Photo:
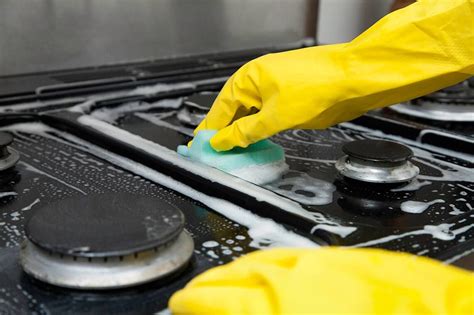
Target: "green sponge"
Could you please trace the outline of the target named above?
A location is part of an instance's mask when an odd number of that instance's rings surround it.
[[[269,140],[263,140],[251,145],[246,148],[235,148],[229,151],[222,152],[218,152],[213,149],[210,144],[210,140],[216,132],[215,130],[204,130],[199,132],[195,137],[190,148],[184,145],[178,147],[178,153],[195,161],[203,163],[238,177],[257,184],[265,184],[279,179],[288,168],[285,159],[284,150],[278,145]]]

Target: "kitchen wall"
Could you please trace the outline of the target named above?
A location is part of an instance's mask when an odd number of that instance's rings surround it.
[[[318,24],[318,42],[325,44],[337,43],[350,41],[387,13],[393,0],[320,0],[320,14]]]
[[[299,41],[309,36],[315,37],[316,11],[317,0],[0,0],[0,76],[22,73],[44,71],[110,64],[179,55],[283,45]]]

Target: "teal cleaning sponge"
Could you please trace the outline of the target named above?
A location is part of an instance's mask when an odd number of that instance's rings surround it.
[[[195,161],[206,164],[213,167],[253,183],[261,185],[277,180],[288,170],[288,166],[285,162],[284,150],[278,145],[269,140],[263,140],[251,145],[246,148],[235,148],[229,151],[222,152],[218,152],[213,149],[210,144],[210,140],[216,132],[215,130],[203,130],[198,132],[193,141],[191,147],[183,145],[178,147],[178,153]]]

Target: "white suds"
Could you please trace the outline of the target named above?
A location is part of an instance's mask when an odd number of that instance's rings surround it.
[[[180,107],[182,103],[182,97],[177,99],[166,99],[158,101],[153,103],[141,102],[136,102],[126,103],[116,107],[110,108],[100,108],[92,111],[90,115],[100,120],[105,121],[109,123],[115,123],[118,119],[126,114],[131,112],[136,113],[140,111],[144,111],[157,108],[164,109],[166,108],[171,109],[175,109]]]
[[[219,245],[220,244],[215,241],[207,241],[203,243],[202,246],[207,248],[211,248],[219,246]]]
[[[378,239],[372,240],[354,245],[353,247],[367,247],[381,244],[400,239],[406,237],[414,235],[423,235],[425,234],[432,235],[433,238],[439,239],[445,241],[453,240],[457,235],[464,233],[473,227],[474,227],[474,224],[469,225],[455,230],[451,230],[449,229],[455,225],[453,224],[448,224],[444,223],[436,226],[430,225],[425,225],[423,229],[407,232],[402,234],[386,236]]]
[[[410,182],[410,183],[402,187],[395,188],[391,189],[392,192],[411,191],[415,191],[419,189],[424,186],[430,185],[433,182],[427,181],[421,181],[418,179],[414,179],[414,180]]]
[[[301,173],[292,171],[296,176],[288,177],[266,186],[266,188],[302,204],[309,205],[323,205],[330,204],[333,199],[333,192],[336,191],[336,187],[331,183],[318,179],[312,177],[305,173]]]
[[[15,192],[1,192],[0,194],[0,198],[6,197],[9,196],[15,196],[19,195]]]
[[[207,255],[214,259],[219,259],[219,256],[212,250],[208,250],[206,253]]]
[[[84,195],[87,195],[84,191],[79,188],[72,185],[54,176],[42,171],[31,165],[23,161],[21,161],[18,163],[24,165],[26,169],[48,177],[62,184],[79,192]]]
[[[38,198],[36,199],[34,200],[36,201],[34,201],[29,205],[21,209],[21,211],[26,211],[31,210],[33,206],[40,202],[40,199]]]
[[[262,185],[273,182],[278,180],[282,177],[284,173],[288,171],[289,167],[284,161],[280,161],[273,163],[247,166],[242,168],[227,172],[232,175],[240,178],[251,183],[258,185]]]
[[[88,98],[85,102],[74,106],[68,109],[70,112],[86,113],[90,112],[92,106],[98,101],[113,99],[117,97],[129,96],[138,95],[150,95],[171,91],[183,89],[194,89],[198,84],[217,83],[222,83],[226,81],[228,77],[220,77],[220,78],[200,80],[196,81],[180,83],[170,84],[164,84],[160,83],[155,85],[139,87],[131,91],[114,92],[109,94],[100,95],[96,95]]]
[[[10,130],[14,129],[20,131],[28,130],[28,132],[39,134],[59,142],[64,142],[68,145],[75,146],[115,165],[178,192],[204,204],[210,208],[231,220],[247,227],[249,235],[252,239],[250,246],[257,248],[280,247],[318,247],[318,245],[309,239],[287,230],[282,225],[278,224],[272,220],[260,217],[247,210],[233,204],[225,200],[208,196],[186,185],[156,171],[133,161],[105,150],[76,137],[53,129],[37,123],[38,124],[20,124],[9,126]],[[46,132],[60,133],[63,139]],[[66,139],[72,143],[63,141]]]
[[[459,215],[464,213],[464,212],[457,208],[454,204],[451,204],[449,205],[453,210],[448,213],[451,215]]]
[[[172,163],[178,167],[213,181],[240,191],[259,200],[275,205],[283,211],[295,214],[311,220],[317,224],[321,223],[331,226],[331,232],[341,235],[347,235],[347,231],[353,231],[354,227],[343,226],[335,222],[328,219],[320,213],[312,212],[306,210],[299,204],[291,200],[282,197],[266,189],[250,183],[203,164],[197,163],[192,163],[178,155],[175,151],[170,150],[158,144],[99,120],[85,115],[78,118],[78,122],[84,125],[92,128],[101,133],[125,142],[129,145]]]
[[[431,205],[438,203],[444,203],[445,201],[441,199],[437,199],[430,202],[409,201],[402,202],[400,207],[402,211],[409,213],[412,213],[417,214],[422,213],[428,209]]]

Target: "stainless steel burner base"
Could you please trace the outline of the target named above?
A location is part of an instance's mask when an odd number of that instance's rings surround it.
[[[5,158],[0,160],[0,171],[3,171],[13,167],[19,161],[20,157],[19,153],[15,150],[11,148],[8,148],[9,155]]]
[[[395,166],[385,165],[382,163],[368,165],[368,164],[357,163],[356,159],[351,159],[347,156],[344,156],[336,162],[336,167],[340,174],[346,177],[364,182],[375,183],[400,183],[409,181],[416,177],[419,173],[419,168],[410,162],[408,161],[402,165]]]
[[[423,104],[417,105],[409,103],[403,103],[391,106],[390,109],[398,113],[420,118],[441,121],[464,122],[474,122],[474,106],[468,104],[464,105],[454,104],[443,104],[431,102],[424,102]]]
[[[20,262],[24,271],[33,277],[47,283],[63,287],[79,289],[92,289],[96,290],[120,288],[138,285],[165,277],[185,267],[193,254],[194,243],[189,234],[183,231],[176,240],[164,246],[155,249],[137,253],[133,255],[96,258],[89,258],[49,253],[27,240],[23,242],[20,255]]]

